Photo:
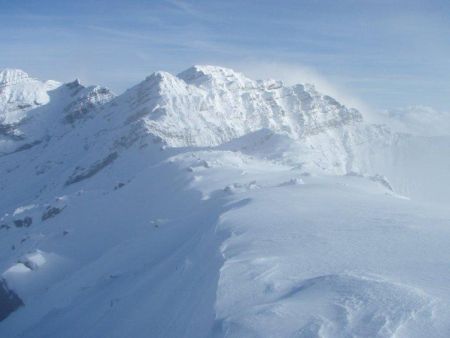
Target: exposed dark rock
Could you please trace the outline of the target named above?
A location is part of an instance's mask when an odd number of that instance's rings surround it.
[[[71,124],[75,123],[78,120],[85,118],[91,110],[95,109],[95,105],[91,103],[83,103],[85,104],[75,102],[71,105],[73,106],[68,107],[68,112],[64,119],[65,122]],[[76,107],[74,106],[77,105]]]
[[[79,87],[82,87],[80,83],[79,79],[75,79],[75,80],[69,83],[66,83],[65,86],[71,89],[75,89]]]
[[[27,267],[27,268],[31,270],[35,270],[36,268],[36,266],[31,262],[27,260],[23,261],[24,262],[20,261],[20,263],[21,263]]]
[[[32,223],[32,218],[28,216],[23,219],[18,219],[13,221],[14,225],[17,227],[29,227]]]
[[[19,147],[15,150],[14,149],[14,153],[26,150],[31,148],[43,142],[41,141],[43,140],[37,140],[33,142],[25,144]]]
[[[66,181],[65,185],[68,185],[79,182],[85,179],[89,178],[93,176],[113,162],[118,158],[118,154],[117,152],[113,152],[106,157],[102,160],[96,163],[86,170],[80,173],[75,173]]]
[[[114,191],[115,190],[122,188],[124,185],[125,187],[125,183],[120,182],[114,187]]]
[[[54,206],[49,206],[45,212],[43,214],[41,218],[43,222],[44,221],[46,220],[54,217],[60,213],[61,213],[64,208],[52,207]]]
[[[24,109],[32,107],[32,105],[30,104],[21,104],[17,105],[17,108],[22,109]]]
[[[24,138],[24,137],[16,133],[17,124],[0,124],[0,135],[9,137],[9,138],[17,141],[25,139]]]
[[[4,279],[0,279],[0,322],[7,317],[13,312],[20,307],[24,305],[23,301],[20,299],[16,293],[9,289]]]

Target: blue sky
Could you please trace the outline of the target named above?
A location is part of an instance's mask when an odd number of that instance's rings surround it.
[[[202,1],[167,0],[163,1],[104,1],[0,0],[0,67],[22,68],[35,77],[65,81],[78,77],[85,83],[106,85],[119,93],[155,70],[164,70],[176,73],[194,64],[215,64],[233,67],[254,77],[279,77],[287,82],[316,82],[320,89],[328,91],[349,103],[360,102],[375,109],[414,105],[426,105],[445,110],[450,108],[450,0],[358,0]]]

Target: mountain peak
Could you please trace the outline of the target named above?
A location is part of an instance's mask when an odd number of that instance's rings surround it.
[[[177,77],[168,72],[162,71],[157,71],[151,74],[152,75],[147,76],[145,80],[134,87],[135,88],[145,89],[148,90],[152,88],[159,90],[157,91],[164,90],[179,90],[183,91],[186,86],[184,82]]]
[[[183,72],[193,72],[202,73],[206,75],[210,75],[229,74],[236,74],[237,72],[230,68],[223,67],[219,66],[209,65],[193,65],[187,69]]]
[[[228,86],[231,84],[237,84],[240,86],[245,87],[245,85],[249,83],[253,83],[253,81],[249,79],[242,74],[231,69],[223,67],[218,66],[206,65],[195,65],[178,74],[177,76],[184,81],[189,84],[199,86]]]
[[[181,73],[180,75],[184,73],[201,73],[205,75],[216,76],[238,74],[237,72],[232,69],[220,66],[212,65],[193,65]]]
[[[29,75],[26,72],[22,71],[24,70],[7,68],[0,71],[0,84],[2,85],[13,84],[17,83],[30,79]]]
[[[146,80],[155,81],[153,80],[159,81],[173,78],[174,76],[171,74],[165,71],[157,71],[151,74],[152,75],[147,76]]]

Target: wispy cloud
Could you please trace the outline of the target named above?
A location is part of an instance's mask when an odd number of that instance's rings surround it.
[[[193,16],[200,17],[198,16],[203,16],[201,11],[195,9],[194,5],[191,4],[186,1],[178,0],[165,0],[166,3],[172,6],[186,14]]]

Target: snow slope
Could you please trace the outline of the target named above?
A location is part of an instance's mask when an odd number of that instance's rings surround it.
[[[316,91],[311,85],[284,86],[279,80],[255,81],[229,69],[212,66],[194,66],[176,76],[159,71],[117,97],[104,87],[82,85],[77,81],[67,84],[40,82],[17,70],[2,71],[0,149],[0,336],[11,337],[425,337],[447,337],[450,332],[450,273],[448,268],[450,219],[448,186],[450,137],[424,136],[395,132],[388,126],[365,123],[363,115]]]

